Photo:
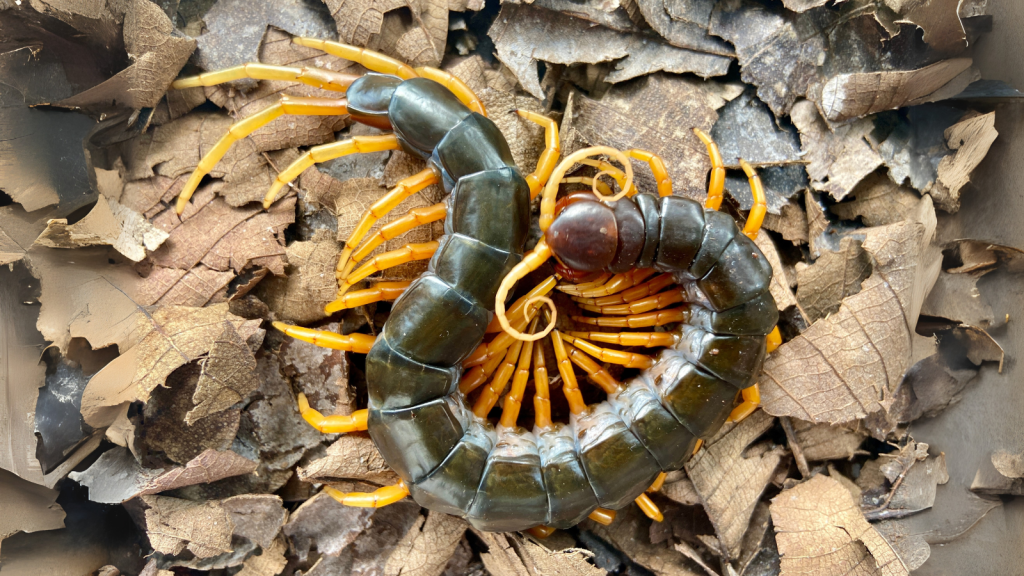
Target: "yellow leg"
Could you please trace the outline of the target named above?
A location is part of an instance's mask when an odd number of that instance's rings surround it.
[[[690,315],[685,308],[668,309],[627,316],[610,316],[600,317],[570,316],[573,320],[579,323],[606,327],[635,328],[659,326],[675,322],[685,321]]]
[[[258,113],[232,125],[229,130],[201,160],[179,195],[176,206],[176,214],[181,214],[203,177],[211,171],[226,153],[233,143],[243,138],[282,115],[347,115],[347,101],[343,99],[306,98],[282,96],[277,104],[272,105]]]
[[[523,341],[517,339],[514,344],[509,348],[504,360],[498,369],[489,385],[484,388],[474,404],[473,411],[476,416],[485,419],[496,403],[500,394],[504,391],[505,386],[514,374],[523,346]]]
[[[433,242],[409,244],[400,249],[383,253],[375,257],[345,278],[340,285],[338,295],[339,299],[354,285],[374,273],[406,263],[419,260],[423,260],[431,258],[439,246],[438,242]],[[335,308],[337,300],[329,305],[331,309]]]
[[[346,277],[351,270],[350,259],[354,250],[365,237],[376,222],[413,194],[439,181],[439,175],[430,167],[418,173],[399,181],[396,186],[370,207],[363,215],[342,251],[336,270],[336,276],[340,282]]]
[[[458,78],[450,73],[436,68],[428,67],[419,67],[414,70],[419,76],[430,79],[443,85],[450,91],[464,104],[472,110],[484,116],[487,116],[485,108],[482,102],[472,90],[471,88]]]
[[[282,188],[294,180],[304,171],[315,164],[324,162],[354,153],[367,153],[391,150],[399,150],[401,146],[396,136],[391,134],[376,136],[357,136],[350,139],[318,146],[312,148],[297,159],[278,175],[265,196],[263,203],[264,208],[269,208]]]
[[[696,443],[693,451],[693,455],[695,455],[700,449],[703,445],[704,441],[703,439],[698,439]]]
[[[410,286],[411,281],[403,281],[401,282],[380,282],[371,288],[347,293],[326,308],[326,312],[330,314],[345,309],[353,308],[381,301],[394,301]]]
[[[712,166],[711,176],[708,188],[707,198],[705,204],[705,208],[715,210],[719,209],[724,197],[725,169],[723,160],[717,145],[708,135],[698,128],[694,128],[693,131],[701,141],[705,144]]]
[[[528,378],[530,374],[530,365],[534,358],[533,350],[534,341],[524,342],[520,354],[519,361],[512,379],[512,385],[505,399],[500,420],[500,424],[505,427],[510,428],[515,426],[522,403]],[[531,334],[536,328],[538,320],[536,316],[531,323],[529,330]]]
[[[654,362],[650,357],[638,354],[616,350],[612,350],[599,347],[583,339],[574,337],[565,333],[560,333],[561,338],[588,354],[601,361],[615,364],[622,365],[628,368],[638,368],[645,369],[651,367]]]
[[[672,181],[665,166],[664,161],[657,155],[651,152],[640,149],[632,149],[626,152],[632,158],[642,161],[647,162],[657,183],[657,188],[659,195],[663,197],[672,195]]]
[[[616,515],[616,511],[601,508],[597,508],[587,517],[595,522],[606,526],[611,524],[614,520]]]
[[[345,506],[379,508],[399,501],[408,496],[409,492],[403,482],[399,481],[397,485],[379,488],[373,492],[367,493],[354,492],[350,493],[344,493],[328,486],[323,491]]]
[[[582,414],[586,409],[586,404],[583,400],[567,349],[567,347],[562,339],[555,330],[551,339],[557,362],[557,368],[562,379],[562,391],[568,402],[570,410],[573,414]]]
[[[648,281],[613,295],[594,298],[586,298],[573,296],[572,299],[582,304],[597,306],[617,305],[631,302],[656,294],[673,283],[672,275],[666,273],[658,276]]]
[[[333,332],[316,330],[297,326],[289,325],[279,322],[272,322],[274,327],[289,336],[321,347],[364,354],[368,353],[375,340],[372,335],[358,333],[347,335],[338,334]]]
[[[543,525],[539,525],[526,531],[536,538],[540,539],[544,539],[550,536],[556,529]]]
[[[442,202],[431,206],[414,208],[404,216],[381,227],[378,232],[364,242],[352,255],[349,266],[362,260],[380,245],[387,241],[395,238],[421,225],[444,219],[446,215],[446,204]]]
[[[639,299],[629,303],[613,305],[597,306],[581,303],[579,307],[585,310],[604,314],[619,315],[635,314],[664,308],[670,305],[685,302],[685,291],[682,287],[669,291]]]
[[[666,479],[667,475],[665,472],[661,472],[652,484],[646,491],[650,493],[654,493],[660,491]]]
[[[544,430],[552,428],[549,382],[545,357],[542,346],[536,346],[534,349],[534,379],[535,391],[534,396],[535,426],[540,429]]]
[[[766,199],[762,183],[758,175],[751,165],[744,160],[740,159],[740,164],[748,178],[753,198],[753,205],[749,213],[742,232],[752,240],[756,239],[766,213]]]
[[[172,83],[171,88],[178,90],[188,88],[216,85],[245,78],[260,80],[271,80],[300,82],[318,88],[332,91],[343,92],[361,76],[341,73],[314,67],[297,68],[257,63],[248,63],[242,65],[179,79]]]
[[[777,325],[768,335],[766,338],[766,352],[771,353],[775,350],[780,346],[782,342],[782,338]]]
[[[657,522],[662,522],[664,519],[663,515],[657,506],[645,492],[635,499],[635,502],[649,518]]]
[[[464,372],[460,381],[459,387],[463,395],[467,395],[475,390],[489,379],[504,359],[504,355],[500,355],[496,354],[486,359],[482,364],[476,365]]]
[[[606,370],[578,349],[566,343],[564,347],[570,361],[577,366],[584,370],[584,372],[608,394],[612,394],[618,392],[621,388],[621,384]],[[557,330],[555,337],[559,337]],[[562,335],[561,339],[566,339]]]
[[[416,71],[410,66],[397,60],[374,51],[337,42],[311,38],[297,37],[293,39],[293,43],[325,52],[334,56],[358,63],[368,69],[379,73],[396,75],[404,80],[417,77]]]
[[[585,290],[580,290],[573,285],[565,286],[560,286],[559,290],[567,294],[583,297],[598,297],[611,295],[633,287],[642,282],[655,273],[654,269],[646,268],[648,269],[634,269],[624,273],[613,276],[608,282],[601,286]]]
[[[624,346],[657,347],[673,346],[678,340],[678,336],[670,332],[573,332],[567,332],[568,335],[597,342],[613,344]]]
[[[560,143],[557,123],[552,119],[536,113],[520,109],[515,112],[521,117],[537,124],[545,127],[545,148],[538,159],[535,171],[525,178],[530,187],[531,200],[537,196],[550,177],[558,161],[560,153]]]
[[[368,413],[366,409],[356,411],[349,415],[333,415],[325,416],[311,407],[305,395],[299,392],[298,397],[298,406],[302,418],[314,428],[323,433],[345,433],[367,430],[367,421]]]
[[[759,384],[755,384],[752,386],[741,390],[742,402],[733,409],[727,421],[736,422],[741,421],[754,412],[760,404]]]

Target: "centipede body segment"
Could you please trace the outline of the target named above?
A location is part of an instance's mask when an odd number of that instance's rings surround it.
[[[200,182],[234,142],[283,114],[349,114],[354,120],[391,132],[314,147],[281,172],[265,199],[268,206],[293,179],[315,163],[353,153],[402,149],[425,160],[429,168],[401,182],[363,215],[338,261],[339,296],[327,312],[393,299],[392,313],[378,336],[343,335],[274,323],[288,335],[322,346],[365,354],[369,408],[349,416],[320,415],[299,395],[300,414],[324,433],[367,430],[381,453],[403,482],[365,494],[324,489],[345,505],[382,506],[409,495],[424,507],[464,517],[478,529],[496,531],[535,529],[538,536],[588,518],[607,523],[616,509],[635,501],[653,519],[661,514],[645,491],[658,489],[666,471],[680,468],[705,438],[713,435],[731,414],[739,418],[757,407],[756,381],[779,315],[768,288],[772,270],[753,242],[765,210],[757,173],[743,162],[757,201],[743,230],[719,208],[725,172],[716,146],[702,131],[694,130],[708,148],[713,167],[706,206],[673,195],[670,176],[659,156],[643,150],[620,151],[605,147],[577,151],[560,163],[557,124],[536,113],[519,111],[520,116],[544,127],[546,147],[533,174],[521,175],[504,138],[475,94],[458,79],[441,70],[411,67],[371,51],[328,41],[298,38],[294,42],[358,62],[374,72],[358,78],[320,70],[250,64],[177,81],[173,87],[207,86],[240,78],[291,80],[346,94],[338,99],[289,98],[239,123],[203,158],[178,199],[179,215]],[[374,248],[414,227],[443,219],[445,235],[438,240],[368,258]],[[439,182],[449,194],[445,203],[417,210],[374,231],[375,224],[410,195]],[[358,291],[356,285],[375,272],[403,262],[429,259],[428,272],[409,283],[383,283]],[[509,302],[514,285],[554,256],[558,272]],[[524,254],[532,199],[542,193],[540,224],[543,235],[533,250]],[[655,178],[657,195],[643,193],[634,185],[631,159],[648,165]],[[555,288],[576,302],[575,313],[560,315],[551,294]],[[557,422],[552,409],[554,389],[566,400],[569,421]],[[561,183],[590,184],[591,191],[557,197]],[[565,177],[576,163],[595,168],[595,177]],[[582,387],[596,386],[606,399],[588,405]],[[524,409],[532,413],[533,431],[519,426]]]

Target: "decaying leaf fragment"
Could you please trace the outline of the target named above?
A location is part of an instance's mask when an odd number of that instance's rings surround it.
[[[481,554],[481,558],[488,572],[494,576],[526,576],[530,574],[563,574],[571,576],[603,576],[605,572],[587,562],[590,552],[573,548],[557,551],[551,551],[515,533],[490,533],[473,530],[475,534],[488,546],[488,551]]]
[[[429,512],[426,518],[420,518],[398,543],[395,549],[388,558],[383,570],[385,576],[437,576],[442,573],[462,539],[468,525],[466,521],[460,518],[438,512]]]
[[[72,225],[68,225],[66,219],[55,219],[48,222],[47,228],[36,240],[36,244],[53,248],[75,248],[98,245],[110,245],[129,258],[137,262],[144,258],[147,250],[155,250],[168,237],[167,233],[155,228],[139,214],[121,205],[113,199],[107,199],[101,194],[94,208],[86,217]]]
[[[809,321],[813,322],[838,310],[841,300],[859,291],[861,287],[861,283],[871,272],[870,256],[861,248],[862,240],[849,236],[840,240],[840,250],[836,252],[824,251],[815,263],[797,272],[798,289],[796,295]]]
[[[816,424],[793,418],[793,427],[796,435],[796,439],[806,459],[810,461],[820,461],[852,458],[859,452],[858,448],[867,436],[865,432],[850,427],[825,424]]]
[[[176,555],[187,549],[200,558],[212,557],[230,551],[233,525],[226,510],[217,501],[197,502],[161,496],[142,496],[143,501],[148,507],[145,513],[146,527],[151,545],[156,551],[170,555]]]
[[[895,223],[906,219],[911,216],[920,201],[920,196],[911,189],[893,182],[884,172],[876,171],[864,178],[853,190],[845,201],[831,207],[831,212],[846,220],[853,220],[860,217],[866,226],[879,226]]]
[[[635,506],[628,506],[617,511],[616,520],[609,526],[604,526],[589,520],[582,522],[579,528],[588,530],[615,546],[620,550],[627,550],[630,559],[651,571],[658,576],[695,576],[702,573],[699,567],[690,560],[670,547],[668,541],[657,544],[651,543],[650,532],[651,521]]]
[[[902,0],[884,0],[887,5],[903,17],[897,23],[907,23],[916,25],[923,30],[923,40],[939,52],[954,53],[961,51],[967,47],[966,34],[958,12],[960,6],[965,3],[961,0],[922,0],[918,1]]]
[[[773,425],[775,419],[763,411],[757,411],[738,424],[726,427],[687,463],[686,470],[710,517],[722,546],[733,560],[739,556],[742,541],[755,505],[772,476],[784,453],[784,448],[775,446],[768,442],[751,447],[751,443]]]
[[[202,361],[202,371],[192,399],[196,406],[186,414],[185,421],[189,425],[206,416],[226,409],[242,400],[259,387],[259,379],[256,373],[256,361],[251,350],[235,329],[231,322],[225,321],[221,335],[217,338],[207,358]]]
[[[284,539],[276,539],[269,548],[264,548],[261,554],[252,556],[246,559],[241,570],[234,575],[236,576],[275,576],[281,573],[287,564],[287,560],[284,553],[288,550]]]
[[[0,541],[18,532],[32,532],[63,528],[65,513],[56,501],[59,492],[22,479],[5,470],[0,469],[0,507],[4,512],[0,517]]]
[[[299,479],[308,482],[321,482],[347,479],[364,481],[380,485],[391,485],[397,483],[399,478],[388,466],[371,440],[363,435],[347,434],[339,437],[327,450],[327,456],[316,460],[298,470]]]
[[[534,7],[528,4],[505,4],[488,33],[495,43],[498,58],[515,73],[525,90],[540,100],[545,97],[538,78],[537,62],[542,61],[554,64],[597,63],[622,59],[604,80],[611,83],[621,82],[658,71],[681,73],[690,72],[706,78],[725,74],[731,60],[728,56],[698,52],[665,44],[659,38],[620,32],[607,28],[594,26],[591,22],[564,14]]]
[[[325,493],[320,493],[305,502],[291,514],[288,522],[283,529],[284,534],[291,540],[292,546],[300,560],[305,560],[314,545],[319,553],[331,556],[337,556],[369,526],[374,509],[345,507]]]
[[[988,469],[984,467],[978,470],[970,488],[974,492],[981,494],[1019,496],[1024,495],[1024,455],[1011,453],[1000,449],[991,455],[992,468]]]
[[[860,230],[866,237],[863,247],[873,257],[874,271],[862,284],[860,292],[845,299],[838,312],[816,322],[805,332],[783,345],[766,359],[761,384],[763,408],[770,414],[792,416],[815,422],[845,423],[889,407],[896,387],[911,364],[911,337],[925,294],[937,275],[940,262],[926,250],[935,224],[933,212],[927,224],[913,221]],[[928,198],[922,208],[930,209]]]
[[[935,186],[930,192],[934,199],[937,207],[951,213],[959,210],[961,189],[968,183],[970,174],[984,158],[998,134],[994,127],[995,111],[987,114],[968,113],[956,124],[946,130],[944,134],[949,148],[956,151],[954,155],[944,157],[939,161]]]
[[[267,285],[260,288],[261,293],[265,294],[268,307],[277,314],[282,321],[306,324],[326,317],[324,307],[335,299],[338,288],[335,271],[340,251],[340,246],[332,231],[324,229],[315,231],[312,239],[308,242],[296,241],[289,245],[286,251],[290,272],[286,277],[267,279]]]
[[[865,520],[850,492],[838,480],[819,474],[806,482],[784,491],[772,500],[771,513],[782,564],[783,573],[814,573],[881,575],[889,576],[908,575],[909,571],[887,541]]]
[[[941,61],[917,70],[840,74],[828,80],[822,88],[821,107],[825,117],[831,122],[840,122],[886,110],[894,109],[927,101],[927,96],[941,88],[971,66],[972,60],[967,57]]]
[[[800,132],[802,145],[809,163],[806,168],[812,187],[816,190],[829,193],[837,200],[842,200],[869,174],[882,165],[882,158],[869,145],[865,138],[874,128],[871,121],[864,119],[831,130],[819,114],[817,108],[811,101],[801,100],[794,105],[791,112],[793,122]]]

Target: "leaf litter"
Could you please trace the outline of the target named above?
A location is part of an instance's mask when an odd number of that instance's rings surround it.
[[[938,245],[943,216],[987,197],[970,179],[999,137],[997,111],[952,99],[979,76],[965,50],[985,6],[927,2],[711,1],[564,2],[391,1],[127,2],[92,13],[44,0],[0,11],[0,28],[20,31],[0,51],[0,110],[13,139],[27,139],[0,169],[0,186],[15,204],[0,209],[0,290],[7,401],[0,409],[12,423],[35,411],[42,440],[59,413],[45,399],[48,366],[80,367],[70,406],[80,406],[82,427],[56,455],[37,454],[34,428],[13,428],[0,453],[1,483],[25,511],[3,525],[0,535],[58,528],[62,516],[50,487],[87,486],[83,499],[125,509],[139,548],[153,555],[150,563],[118,566],[119,573],[156,573],[175,567],[265,576],[284,574],[594,574],[643,568],[656,574],[905,573],[927,562],[930,541],[914,532],[904,517],[941,504],[948,458],[905,436],[906,425],[942,414],[972,390],[968,384],[988,362],[1003,364],[1002,342],[988,334],[1005,323],[978,294],[978,281],[991,272],[1016,269],[1016,248],[967,239]],[[758,242],[776,273],[770,289],[780,307],[785,344],[770,356],[760,381],[764,409],[713,438],[653,496],[667,518],[658,526],[629,506],[609,528],[587,521],[577,530],[536,541],[532,536],[468,532],[466,521],[403,503],[377,510],[344,508],[318,489],[370,490],[397,481],[366,434],[322,436],[304,424],[295,406],[300,390],[324,414],[347,414],[366,405],[361,361],[264,331],[270,318],[341,332],[376,332],[383,317],[374,307],[328,319],[322,309],[335,296],[335,259],[362,211],[398,181],[425,166],[404,152],[346,157],[306,170],[268,212],[257,205],[277,173],[311,146],[374,132],[343,117],[296,117],[272,123],[236,143],[201,186],[181,218],[170,209],[187,176],[231,124],[273,104],[280,95],[334,97],[338,94],[284,82],[243,80],[216,87],[166,92],[183,66],[191,73],[253,61],[361,74],[360,66],[290,43],[293,35],[341,39],[419,65],[442,66],[475,89],[507,139],[520,169],[530,171],[543,144],[543,130],[510,113],[521,107],[560,119],[563,154],[591,145],[649,149],[664,157],[677,195],[703,200],[710,165],[692,127],[714,135],[728,166],[726,209],[742,216],[752,201],[738,158],[759,166],[770,212]],[[1002,450],[978,471],[972,490],[986,495],[1021,495],[1020,450]],[[445,198],[436,185],[412,197],[379,224]],[[376,253],[434,239],[443,232],[439,223],[386,243]],[[413,263],[373,276],[370,281],[412,279],[425,265]],[[642,166],[636,182],[648,190],[654,182]],[[865,438],[898,446],[890,456]],[[47,342],[56,363],[38,361]]]

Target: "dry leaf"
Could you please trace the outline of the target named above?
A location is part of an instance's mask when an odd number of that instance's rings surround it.
[[[329,230],[321,229],[315,231],[312,239],[307,242],[297,241],[288,246],[286,253],[289,266],[289,274],[284,278],[272,278],[260,289],[269,307],[282,321],[303,324],[307,324],[327,317],[324,307],[335,299],[338,289],[338,283],[335,277],[335,270],[340,252],[340,244],[335,238],[336,234]]]
[[[607,542],[626,552],[631,560],[646,568],[658,576],[703,576],[703,571],[695,564],[671,548],[667,542],[652,545],[650,537],[650,529],[651,521],[635,506],[630,505],[618,511],[615,521],[609,526],[598,525],[589,519],[580,524],[580,528],[588,530]]]
[[[944,157],[939,161],[935,186],[930,192],[937,207],[951,213],[958,211],[960,204],[960,191],[968,183],[970,174],[984,158],[998,134],[994,127],[995,113],[991,112],[987,114],[967,114],[956,124],[947,129],[944,133],[949,149],[956,150],[954,155]]]
[[[221,504],[228,512],[234,527],[234,535],[243,537],[259,545],[265,549],[271,547],[288,517],[288,512],[283,506],[283,502],[280,496],[267,494],[245,494],[221,500]]]
[[[175,468],[164,473],[151,480],[141,493],[146,494],[154,494],[196,484],[207,484],[226,478],[251,473],[256,469],[256,463],[240,456],[232,451],[217,451],[209,448],[187,463],[184,468]]]
[[[231,551],[231,537],[233,525],[226,510],[217,501],[197,502],[161,496],[143,496],[142,500],[148,507],[145,512],[146,529],[151,544],[156,551],[170,555],[177,555],[187,548],[191,552],[200,558],[208,558]]]
[[[705,148],[691,130],[695,127],[709,132],[718,116],[715,111],[740,93],[735,85],[722,85],[712,81],[701,81],[679,76],[658,74],[612,88],[598,101],[575,91],[569,99],[561,129],[563,155],[567,155],[583,147],[591,145],[606,145],[621,149],[640,148],[656,153],[664,160],[675,194],[701,201],[705,198],[707,177],[710,165]],[[656,184],[646,167],[636,166],[635,178],[640,191],[656,191]]]
[[[525,4],[505,4],[488,33],[495,43],[498,58],[513,71],[525,90],[539,100],[545,97],[538,76],[537,61],[555,64],[598,63],[620,60],[613,71],[603,79],[608,82],[616,83],[660,71],[679,73],[690,72],[705,78],[725,74],[731,61],[729,57],[679,48],[663,43],[658,39],[638,34],[622,33],[605,27],[596,27],[588,21]]]
[[[275,576],[283,571],[287,564],[287,560],[285,556],[287,549],[287,545],[283,539],[276,539],[269,548],[264,548],[261,554],[249,557],[243,564],[242,569],[235,574],[235,576]]]
[[[699,0],[694,2],[680,3],[663,0],[638,0],[636,4],[645,21],[669,43],[680,48],[732,57],[734,53],[730,45],[708,34],[708,27],[712,9],[715,3],[711,0]]]
[[[971,491],[979,494],[1017,496],[1024,495],[1024,457],[1020,454],[1014,454],[1000,449],[991,455],[991,468],[983,467],[978,470],[970,487]]]
[[[672,472],[669,476],[659,493],[674,501],[686,506],[692,506],[701,504],[701,499],[694,486],[691,480],[685,476],[682,472]],[[672,479],[674,474],[678,474],[678,478]]]
[[[438,512],[429,512],[425,519],[421,518],[403,537],[387,560],[383,570],[385,576],[440,576],[462,539],[468,525],[465,520]]]
[[[785,239],[797,244],[806,244],[808,240],[808,221],[806,212],[798,204],[791,202],[782,207],[780,215],[766,214],[763,224],[764,228],[778,233]]]
[[[969,57],[941,61],[916,70],[854,73],[837,75],[828,80],[823,87],[820,103],[823,114],[830,122],[839,122],[887,110],[895,109],[910,104],[922,103],[928,100],[928,96],[941,88],[971,66],[972,61]]]
[[[349,387],[349,363],[347,354],[343,351],[328,349],[295,339],[288,339],[281,345],[280,354],[282,374],[290,379],[293,385],[306,394],[311,406],[325,414],[337,414],[348,415],[354,411],[357,392]],[[324,330],[337,333],[345,331],[347,323],[343,321],[320,326]]]
[[[800,131],[803,148],[806,152],[805,159],[810,161],[806,166],[812,187],[816,190],[830,193],[836,200],[842,200],[869,174],[882,165],[882,158],[869,145],[865,138],[874,128],[870,120],[860,120],[849,125],[830,129],[818,113],[816,106],[811,101],[801,100],[793,106],[791,115],[793,122]]]
[[[325,3],[335,21],[339,40],[343,42],[360,46],[365,46],[369,44],[373,36],[380,34],[385,13],[407,6],[405,1],[399,0],[327,0]]]
[[[689,461],[686,466],[687,473],[702,501],[724,549],[730,559],[738,558],[741,548],[742,540],[755,506],[781,460],[785,448],[774,446],[769,442],[751,447],[751,443],[773,425],[775,419],[763,411],[759,411],[734,426],[727,426]]]
[[[860,217],[866,226],[879,226],[895,223],[910,218],[920,201],[920,196],[911,189],[895,183],[881,171],[875,171],[861,180],[844,201],[831,207],[830,211],[845,220],[853,220]]]
[[[91,379],[83,395],[82,412],[85,422],[95,427],[102,427],[113,421],[118,411],[110,408],[138,399],[145,401],[156,387],[162,384],[173,370],[208,353],[223,330],[223,321],[229,320],[242,337],[247,339],[258,333],[260,321],[246,321],[229,313],[227,303],[203,308],[169,307],[156,309],[153,313],[140,312],[131,317],[136,344],[108,365]]]
[[[387,465],[370,438],[361,435],[350,434],[340,436],[327,450],[327,456],[313,461],[298,470],[299,479],[308,482],[324,482],[349,479],[359,480],[383,486],[397,483],[398,477]]]
[[[202,264],[187,270],[173,268],[155,267],[146,278],[139,283],[138,292],[139,305],[147,306],[154,305],[200,307],[224,302],[227,298],[227,287],[236,276],[232,270],[222,271],[213,270]]]
[[[793,418],[793,427],[796,434],[796,439],[807,460],[814,461],[849,459],[862,452],[858,450],[867,435],[861,430],[827,424],[817,424]]]
[[[766,234],[760,234],[754,241],[772,267],[773,275],[769,288],[779,310],[783,311],[792,306],[797,309],[801,317],[806,318],[797,299],[786,280],[787,274],[783,266],[774,243],[770,236]]]
[[[906,0],[884,0],[888,6],[903,16],[897,23],[907,23],[915,25],[923,30],[923,40],[939,52],[952,53],[963,51],[967,46],[966,34],[958,12],[960,5],[965,3],[961,0],[923,0],[915,2]]]
[[[823,475],[817,475],[806,482],[784,491],[772,500],[771,511],[784,573],[802,573],[907,575],[909,571],[892,548],[864,518],[849,492],[836,480]]]
[[[241,401],[260,386],[256,370],[256,360],[248,345],[241,337],[230,322],[225,321],[223,331],[216,340],[207,358],[201,362],[202,371],[192,399],[196,406],[185,415],[185,422],[190,425],[207,416],[227,409]]]
[[[926,249],[934,227],[934,219],[926,225],[913,221],[862,230],[866,237],[863,247],[873,258],[874,272],[863,284],[860,292],[845,299],[837,313],[816,322],[805,332],[780,347],[766,360],[761,385],[763,406],[770,414],[792,416],[816,422],[840,423],[859,418],[888,407],[896,387],[911,364],[911,337],[924,295],[937,273],[937,263]],[[927,215],[928,202],[926,198],[922,206]]]
[[[345,507],[326,494],[320,493],[305,502],[291,514],[289,521],[283,526],[283,532],[289,539],[300,560],[305,560],[311,548],[315,546],[319,553],[330,556],[337,556],[369,526],[374,509]]]
[[[809,321],[813,322],[838,310],[841,300],[860,291],[862,282],[871,272],[870,256],[861,248],[862,240],[848,235],[840,241],[840,248],[838,252],[824,252],[815,263],[797,271],[798,288],[796,295]]]
[[[66,219],[55,219],[48,222],[47,229],[36,239],[36,244],[53,248],[76,248],[99,245],[110,245],[136,263],[146,257],[146,251],[156,250],[168,237],[167,233],[155,228],[138,213],[121,205],[113,199],[107,199],[101,193],[96,204],[86,217],[72,225],[68,225]]]
[[[5,512],[0,519],[0,541],[18,532],[32,532],[64,528],[64,511],[56,502],[58,492],[20,478],[5,470],[0,470],[0,507]]]

